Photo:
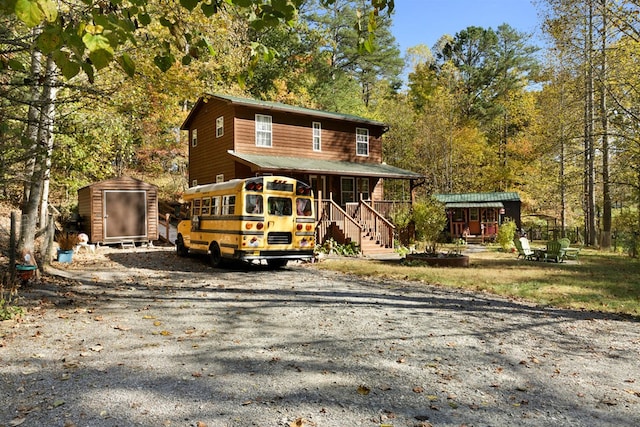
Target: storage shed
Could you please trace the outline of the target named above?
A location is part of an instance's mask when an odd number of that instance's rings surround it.
[[[78,204],[81,223],[80,227],[89,237],[89,241],[93,243],[114,244],[121,244],[133,242],[149,242],[158,239],[158,194],[156,186],[131,177],[122,176],[89,185],[78,190]]]

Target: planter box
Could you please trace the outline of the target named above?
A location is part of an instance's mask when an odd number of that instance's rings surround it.
[[[57,261],[63,263],[71,263],[72,261],[73,250],[58,250],[57,255]]]

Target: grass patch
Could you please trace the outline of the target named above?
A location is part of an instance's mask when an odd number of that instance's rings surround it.
[[[362,276],[415,281],[429,284],[489,293],[526,300],[541,305],[580,310],[599,311],[640,317],[640,261],[616,254],[606,254],[591,250],[582,250],[579,262],[552,263],[518,260],[515,255],[491,249],[484,252],[470,254],[470,268],[448,268],[421,266],[405,266],[398,262],[380,261],[349,258],[345,259],[329,259],[316,264],[316,268],[347,273]]]

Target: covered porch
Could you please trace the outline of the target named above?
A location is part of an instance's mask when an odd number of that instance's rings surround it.
[[[236,170],[245,169],[240,175],[249,176],[272,174],[290,176],[308,183],[312,186],[316,200],[317,242],[321,244],[330,239],[342,244],[354,242],[359,246],[363,255],[369,255],[393,250],[395,227],[388,218],[395,206],[410,204],[411,200],[403,201],[385,201],[383,186],[385,180],[394,179],[408,180],[410,184],[410,194],[412,194],[417,181],[424,178],[419,174],[384,164],[259,155],[229,152],[236,160],[237,165]]]

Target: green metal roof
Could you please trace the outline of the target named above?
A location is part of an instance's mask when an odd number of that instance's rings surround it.
[[[503,208],[504,206],[502,202],[448,202],[444,204],[446,208]]]
[[[377,126],[382,127],[386,131],[388,127],[385,123],[378,121],[353,115],[313,109],[285,104],[283,103],[258,100],[218,94],[207,94],[200,98],[197,103],[191,111],[181,127],[183,130],[188,129],[189,124],[195,111],[204,103],[205,103],[211,98],[215,98],[236,105],[259,108],[265,110],[272,110],[330,119],[360,123],[372,126]]]
[[[361,163],[341,161],[321,160],[309,158],[293,157],[273,156],[239,153],[228,151],[232,156],[255,169],[267,172],[275,172],[280,173],[287,172],[328,174],[333,175],[367,176],[384,178],[405,179],[415,179],[424,178],[420,174],[395,167],[387,164]]]
[[[441,194],[435,194],[434,197],[439,201],[446,204],[453,203],[461,203],[466,205],[463,207],[474,207],[468,205],[471,203],[504,202],[521,201],[517,192],[492,192],[490,193],[473,193]]]

